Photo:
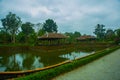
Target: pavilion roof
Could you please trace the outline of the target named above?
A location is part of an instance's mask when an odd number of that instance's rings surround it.
[[[81,40],[92,39],[96,39],[96,37],[95,36],[87,35],[83,35],[85,36],[81,36],[77,38],[77,40]]]
[[[64,39],[68,37],[60,33],[48,33],[43,35],[39,37],[37,38],[39,39]]]

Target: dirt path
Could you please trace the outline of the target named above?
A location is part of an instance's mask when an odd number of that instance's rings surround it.
[[[53,79],[54,80],[120,80],[120,49],[112,53],[97,60],[82,67],[76,69],[72,71],[59,76]]]

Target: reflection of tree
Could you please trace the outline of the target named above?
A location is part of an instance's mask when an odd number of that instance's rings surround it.
[[[28,55],[24,58],[23,63],[23,65],[24,69],[31,69],[32,64],[33,64],[35,59],[33,55],[27,54]]]
[[[43,64],[42,65],[40,58],[41,60],[40,56],[33,55],[32,53],[21,53],[15,54],[13,53],[12,55],[7,53],[9,55],[3,55],[5,54],[0,55],[2,57],[0,61],[0,67],[5,69],[0,69],[3,71],[15,71],[24,70],[33,69],[41,67],[44,67]]]
[[[36,56],[34,62],[32,66],[33,69],[37,68],[44,67],[44,65],[45,64],[41,63],[40,59],[42,59],[38,56]]]
[[[43,67],[43,65],[40,61],[40,56],[32,55],[34,54],[27,53],[25,57],[25,55],[23,55],[24,57],[22,65],[23,65],[24,70],[33,69],[41,67]]]
[[[16,54],[11,55],[13,56],[8,57],[8,63],[6,65],[6,70],[4,71],[12,71],[21,70],[21,68],[19,64],[20,62],[16,60]]]

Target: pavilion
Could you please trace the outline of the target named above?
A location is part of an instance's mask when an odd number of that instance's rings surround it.
[[[39,42],[38,44],[41,45],[56,45],[65,44],[66,42],[66,38],[68,37],[60,33],[47,33],[43,35],[39,37],[38,36]]]

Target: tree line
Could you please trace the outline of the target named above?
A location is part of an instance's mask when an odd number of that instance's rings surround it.
[[[38,42],[37,37],[42,35],[46,33],[47,32],[57,33],[58,31],[58,27],[56,23],[53,19],[47,19],[44,23],[40,23],[34,24],[30,22],[26,22],[24,23],[22,22],[20,17],[15,14],[11,12],[9,12],[6,16],[5,18],[1,19],[2,25],[0,29],[0,41],[1,45],[3,43],[19,43],[34,44]],[[115,41],[116,43],[120,43],[120,28],[115,30],[109,29],[106,30],[105,27],[105,25],[101,24],[97,24],[95,27],[95,29],[93,33],[96,35],[98,41]],[[65,32],[64,34],[67,36],[69,36],[68,41],[70,42],[74,42],[76,38],[81,36],[81,33],[77,31],[73,32],[75,33],[71,32]]]
[[[120,28],[118,29],[113,30],[111,29],[105,29],[105,25],[101,24],[97,24],[95,27],[95,31],[93,32],[97,37],[98,41],[111,41],[116,43],[116,44],[120,43]]]
[[[36,43],[37,39],[37,36],[40,36],[47,32],[57,32],[58,30],[57,31],[58,26],[57,26],[56,22],[53,22],[55,21],[51,19],[47,19],[43,24],[41,23],[34,24],[30,22],[26,22],[24,23],[22,22],[20,17],[15,14],[14,14],[11,12],[9,12],[6,16],[5,18],[1,19],[2,25],[2,27],[0,29],[0,43],[17,43],[15,42],[20,43],[29,43],[33,44]]]

